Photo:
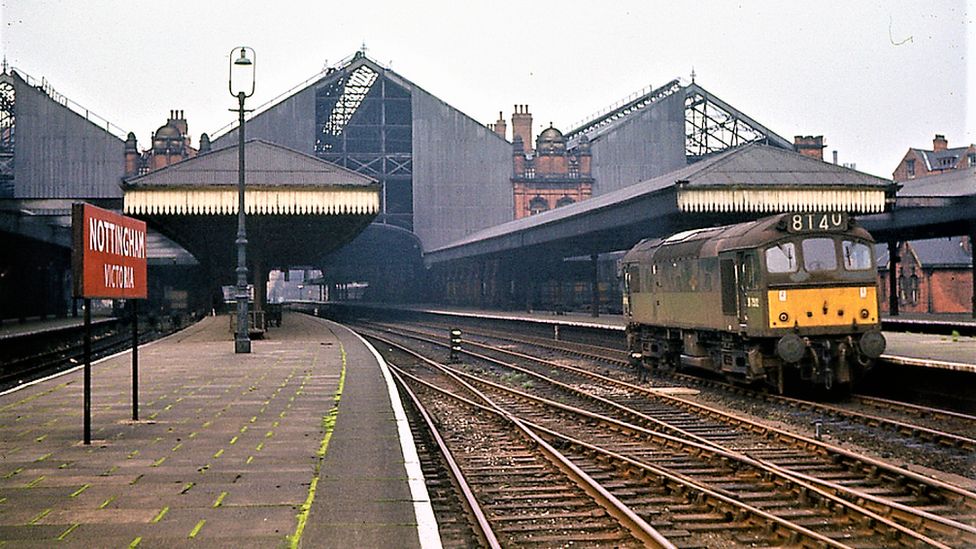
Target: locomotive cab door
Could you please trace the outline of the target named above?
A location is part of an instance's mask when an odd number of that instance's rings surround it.
[[[721,296],[722,312],[723,316],[739,318],[739,303],[738,264],[736,256],[732,253],[720,254],[719,259],[719,270],[721,285]],[[731,330],[735,328],[732,324],[726,327]]]
[[[755,251],[746,252],[732,252],[719,255],[719,265],[721,284],[721,298],[723,315],[734,318],[738,326],[732,325],[727,327],[741,331],[746,331],[750,323],[754,324],[761,320],[761,306],[759,286],[759,263]]]
[[[743,331],[747,330],[760,329],[763,315],[762,310],[762,293],[760,289],[760,265],[756,251],[748,251],[737,254],[738,268],[739,314],[740,327]]]

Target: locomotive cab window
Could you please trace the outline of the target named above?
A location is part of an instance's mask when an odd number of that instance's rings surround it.
[[[844,240],[842,243],[842,253],[844,268],[849,271],[868,270],[872,268],[872,259],[871,248],[865,243]]]
[[[770,273],[791,273],[797,271],[796,251],[794,243],[790,242],[785,242],[766,249],[765,255],[767,271]]]
[[[627,292],[637,293],[641,292],[640,277],[639,267],[636,265],[627,265],[625,272],[625,284]]]
[[[739,284],[742,289],[756,289],[759,284],[758,259],[754,252],[750,252],[742,255],[740,266],[741,273],[739,279]]]
[[[832,271],[837,269],[837,262],[835,242],[832,238],[807,238],[802,243],[803,261],[805,269],[809,272],[813,272]]]

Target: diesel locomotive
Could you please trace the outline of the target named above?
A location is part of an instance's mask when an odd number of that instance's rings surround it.
[[[885,350],[885,340],[881,332],[873,237],[845,213],[791,213],[739,224],[681,232],[667,237],[642,240],[621,259],[620,266],[624,284],[624,313],[628,320],[627,338],[632,360],[640,367],[691,367],[714,371],[736,382],[769,384],[779,394],[795,386],[845,392]]]

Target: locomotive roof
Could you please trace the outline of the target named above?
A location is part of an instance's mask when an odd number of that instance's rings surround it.
[[[776,227],[782,218],[793,214],[783,213],[757,220],[731,225],[687,231],[662,238],[645,239],[640,242],[621,259],[623,263],[641,262],[651,260],[664,260],[694,257],[713,257],[722,251],[754,248],[773,241],[793,235]],[[847,232],[856,236],[874,242],[869,233],[851,220],[852,226]]]

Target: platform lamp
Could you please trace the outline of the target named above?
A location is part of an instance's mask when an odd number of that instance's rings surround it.
[[[238,99],[238,108],[229,110],[237,110],[239,117],[239,140],[238,153],[239,157],[238,178],[238,228],[235,243],[237,247],[237,285],[236,289],[237,311],[237,330],[235,336],[235,353],[251,353],[251,342],[249,336],[248,303],[249,298],[247,281],[245,211],[245,156],[244,151],[245,137],[244,106],[246,98],[253,95],[255,87],[255,72],[256,58],[253,48],[241,46],[231,50],[229,68],[229,93]]]

